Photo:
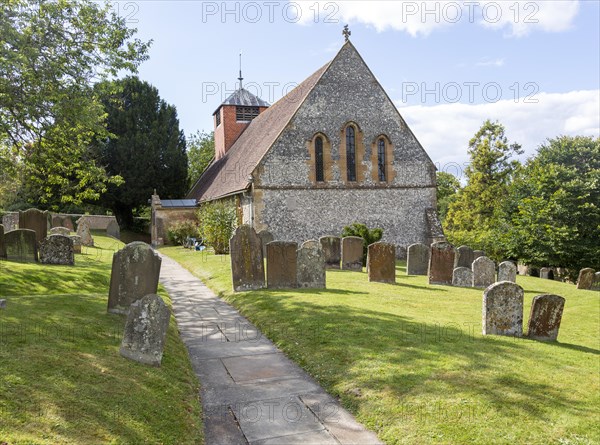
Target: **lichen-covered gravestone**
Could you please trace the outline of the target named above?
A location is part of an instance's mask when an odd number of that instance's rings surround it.
[[[19,229],[7,232],[5,232],[4,239],[6,253],[6,257],[9,261],[36,262],[38,259],[38,254],[36,236],[36,232],[28,229]]]
[[[62,227],[53,227],[50,231],[50,235],[61,235],[68,236],[70,235],[70,231],[68,228]]]
[[[420,243],[416,243],[409,246],[407,250],[407,275],[428,275],[430,248],[424,244]]]
[[[533,298],[528,326],[528,337],[536,340],[547,341],[554,341],[557,339],[562,317],[565,302],[565,298],[555,295],[540,295]]]
[[[4,226],[0,224],[0,258],[2,259],[6,258],[6,252],[4,238]]]
[[[293,288],[297,287],[297,243],[293,242],[279,241],[273,241],[267,244],[267,287],[271,289],[280,289]]]
[[[478,258],[474,261],[472,265],[473,277],[473,287],[482,288],[486,288],[491,285],[496,281],[496,274],[495,265],[494,261],[487,257],[483,256]]]
[[[7,213],[2,216],[2,222],[1,222],[5,229],[5,233],[13,230],[17,230],[19,227],[19,213],[17,212],[10,212],[12,213]]]
[[[86,219],[80,218],[77,228],[77,234],[81,239],[81,245],[88,247],[93,247],[94,243],[93,238],[90,231],[89,224]]]
[[[395,261],[396,257],[395,252],[395,245],[383,242],[377,242],[368,246],[367,263],[368,280],[372,282],[395,283]]]
[[[270,242],[274,241],[274,235],[269,231],[265,229],[262,230],[258,232],[258,237],[260,238],[262,246],[262,250],[263,258],[266,258],[266,245]]]
[[[456,249],[456,254],[455,259],[454,268],[463,267],[471,268],[473,261],[475,260],[474,256],[474,252],[472,248],[468,246],[463,245]]]
[[[43,211],[34,208],[19,212],[19,228],[33,230],[36,234],[36,242],[39,243],[47,237],[48,223],[48,211]]]
[[[516,282],[517,270],[517,266],[511,261],[504,261],[499,265],[498,272],[498,281],[505,281]]]
[[[127,245],[122,249],[114,253],[113,258],[108,303],[108,313],[127,314],[132,303],[149,294],[154,294],[157,290],[162,260],[152,249],[149,245],[143,242],[134,242]]]
[[[324,236],[319,239],[321,246],[325,256],[326,268],[331,269],[340,269],[341,253],[341,241],[339,237],[331,236]]]
[[[429,284],[453,285],[452,284],[455,256],[455,250],[454,246],[447,242],[443,242],[432,243],[430,251],[431,251],[428,272],[429,280]]]
[[[72,240],[73,241],[74,253],[79,254],[81,254],[81,245],[82,247],[81,241],[81,237],[78,235],[69,235],[69,236]]]
[[[362,237],[349,236],[341,239],[341,262],[343,270],[347,270],[362,271],[363,265],[363,256],[364,242]]]
[[[319,241],[315,240],[310,240],[303,243],[297,253],[297,286],[300,288],[326,288],[326,281],[325,258]]]
[[[265,287],[265,275],[261,240],[252,227],[248,225],[242,225],[237,227],[229,243],[231,262],[233,288],[235,292],[254,290]]]
[[[155,294],[151,294],[145,296],[131,304],[124,330],[124,333],[120,349],[120,354],[124,357],[140,363],[155,366],[160,366],[162,359],[165,341],[170,318],[170,310],[159,296]]]
[[[595,270],[590,268],[585,268],[580,271],[577,283],[577,289],[586,290],[590,290],[594,282],[595,276]]]
[[[499,282],[492,285],[485,290],[483,294],[482,321],[482,331],[483,335],[522,336],[523,312],[523,300],[524,292],[522,288],[515,283],[507,282]]]
[[[452,282],[453,286],[462,287],[472,287],[473,281],[473,273],[471,269],[466,267],[456,267],[453,272],[453,280]]]
[[[115,220],[111,220],[108,224],[106,230],[107,237],[108,236],[116,239],[120,239],[120,228],[118,224]]]
[[[58,234],[54,235],[51,235],[40,242],[39,253],[40,262],[44,264],[70,265],[74,265],[74,257],[73,240],[68,236]]]

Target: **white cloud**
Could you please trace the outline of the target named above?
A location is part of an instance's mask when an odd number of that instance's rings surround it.
[[[560,135],[573,135],[600,136],[600,90],[586,90],[564,93],[537,93],[538,103],[515,102],[511,100],[502,100],[495,103],[471,104],[454,103],[431,106],[402,106],[401,101],[396,102],[403,117],[439,169],[456,174],[458,164],[464,166],[468,161],[468,142],[486,119],[497,120],[505,126],[506,134],[510,142],[517,142],[522,144],[526,158],[535,153],[538,146],[548,138],[553,138]]]
[[[500,67],[504,66],[504,60],[503,58],[493,59],[485,58],[476,63],[476,66],[487,67]]]

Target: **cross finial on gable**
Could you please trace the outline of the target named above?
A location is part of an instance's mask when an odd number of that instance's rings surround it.
[[[351,34],[351,30],[350,32],[349,27],[347,23],[344,27],[343,31],[342,33],[345,38],[346,43],[348,40],[349,42],[349,37]]]

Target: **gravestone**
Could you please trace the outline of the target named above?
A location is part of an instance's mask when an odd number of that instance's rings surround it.
[[[326,268],[331,269],[340,269],[341,253],[341,241],[339,237],[331,236],[320,237],[320,244],[325,256]]]
[[[51,227],[53,228],[62,227],[63,218],[59,215],[53,215],[51,218]]]
[[[594,282],[592,286],[592,290],[600,291],[600,272],[596,272],[594,276]]]
[[[74,257],[73,240],[68,236],[57,234],[55,235],[51,235],[46,238],[40,243],[39,252],[39,258],[41,263],[46,264],[69,265],[74,265]]]
[[[462,267],[471,268],[472,264],[475,259],[473,250],[471,247],[463,245],[456,249],[456,254],[455,259],[454,268]]]
[[[36,235],[36,242],[39,243],[46,238],[48,229],[48,211],[42,211],[33,208],[19,212],[19,229],[27,229],[35,231]]]
[[[88,247],[93,247],[94,245],[93,237],[92,237],[87,219],[80,218],[79,223],[77,227],[77,234],[81,239],[81,245]],[[148,292],[151,293],[153,292]]]
[[[459,267],[454,269],[453,274],[452,286],[463,287],[472,287],[473,283],[473,273],[471,268],[463,267]]]
[[[265,287],[265,275],[261,240],[252,227],[248,225],[242,225],[237,227],[229,242],[233,287],[235,292],[254,290]]]
[[[496,282],[496,274],[495,265],[494,261],[487,257],[483,256],[478,258],[474,261],[472,265],[473,277],[473,287],[482,288],[486,288]]]
[[[551,268],[550,268],[545,267],[540,269],[539,276],[542,279],[549,279],[553,279],[553,273]],[[552,278],[551,277],[551,271],[552,273]]]
[[[262,247],[262,252],[263,258],[266,258],[266,245],[270,242],[274,241],[274,235],[270,232],[267,230],[262,230],[258,232],[258,237],[260,238]]]
[[[108,313],[127,314],[131,304],[146,295],[156,293],[162,260],[152,249],[148,244],[139,241],[128,244],[122,249],[114,253],[113,258],[108,301]]]
[[[428,273],[430,251],[429,247],[421,243],[416,243],[409,246],[407,250],[407,275],[427,275]]]
[[[474,261],[478,258],[484,256],[486,256],[484,251],[480,250],[474,250],[473,253],[473,261]]]
[[[74,253],[79,254],[81,254],[81,245],[82,247],[81,241],[81,237],[78,235],[69,235],[73,242]]]
[[[108,236],[116,239],[120,239],[120,228],[118,224],[115,220],[111,220],[108,224],[106,230],[107,237]]]
[[[297,243],[293,242],[279,241],[273,241],[267,244],[267,288],[274,289],[280,289],[293,288],[297,287]]]
[[[70,231],[68,228],[62,227],[55,227],[50,230],[50,235],[61,235],[68,236],[70,235]]]
[[[160,366],[162,359],[166,336],[170,318],[170,310],[159,295],[149,294],[131,304],[124,330],[124,333],[119,353],[124,357],[140,363],[155,366]]]
[[[0,309],[6,309],[6,299],[0,299]]]
[[[62,226],[68,228],[72,233],[74,230],[74,226],[72,220],[70,216],[64,216],[62,220]]]
[[[522,288],[515,283],[507,282],[498,282],[488,287],[483,294],[482,323],[482,331],[483,335],[522,336],[523,310],[523,300],[524,292]]]
[[[497,281],[503,281],[516,282],[517,270],[517,266],[511,261],[504,261],[499,265],[498,272],[498,276]]]
[[[362,271],[363,265],[362,261],[363,259],[363,255],[364,243],[361,237],[350,236],[342,238],[341,243],[341,259],[342,269],[345,270]]]
[[[326,281],[325,258],[319,241],[315,240],[310,240],[303,243],[297,253],[297,286],[300,288],[326,288]]]
[[[533,298],[528,326],[528,337],[536,340],[547,341],[556,341],[557,339],[563,313],[565,298],[555,295],[539,295]]]
[[[396,257],[395,252],[395,245],[383,242],[377,242],[368,246],[367,261],[367,265],[368,281],[372,282],[395,283],[395,261]]]
[[[1,222],[5,229],[5,233],[13,230],[17,230],[19,227],[19,215],[18,211],[13,213],[7,213],[2,216],[2,222]]]
[[[577,289],[586,290],[590,290],[594,282],[595,276],[595,270],[590,268],[585,268],[580,271],[577,283]]]
[[[4,237],[4,226],[0,224],[0,259],[2,259],[6,258],[6,251]]]
[[[29,229],[18,229],[4,233],[4,241],[6,253],[6,258],[10,261],[35,262],[38,260],[38,256],[36,236],[36,232]]]
[[[455,248],[450,243],[442,241],[443,242],[432,243],[430,250],[430,258],[428,270],[429,284],[453,285],[452,284],[455,256]]]

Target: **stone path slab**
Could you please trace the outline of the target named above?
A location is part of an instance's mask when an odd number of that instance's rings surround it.
[[[169,257],[163,255],[160,281],[170,295],[182,340],[186,344],[194,370],[201,384],[201,395],[204,417],[206,445],[289,445],[293,444],[312,445],[381,444],[374,433],[367,430],[332,397],[325,392],[311,377],[290,360],[254,326],[231,306],[220,299],[197,278]]]

